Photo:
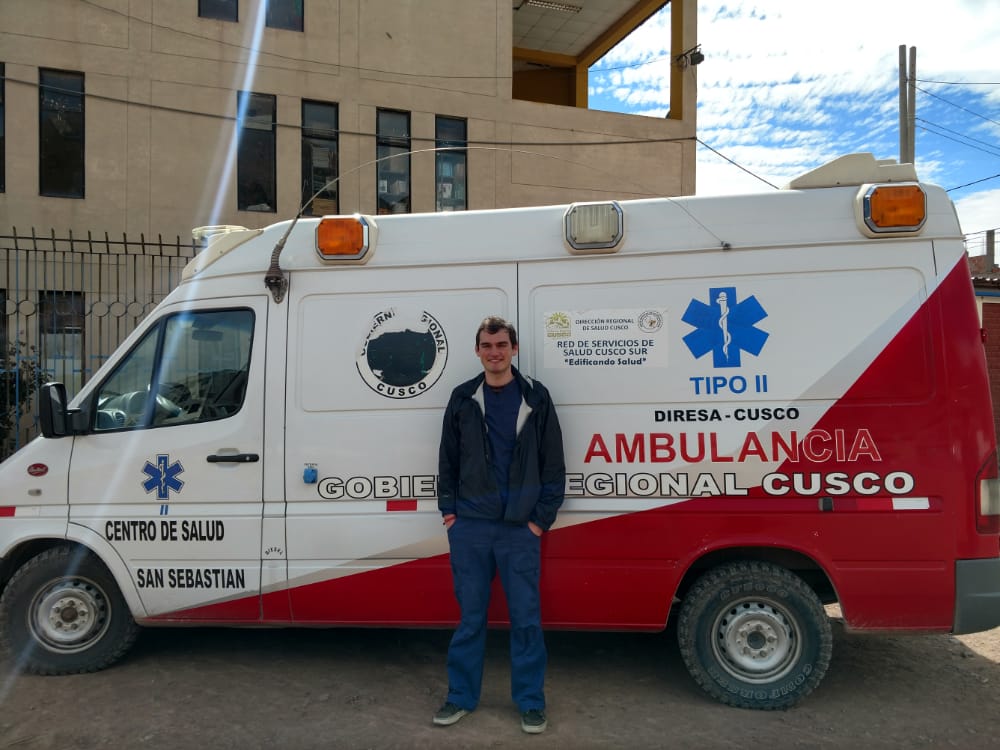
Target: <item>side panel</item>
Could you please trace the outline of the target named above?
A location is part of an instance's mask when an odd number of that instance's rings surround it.
[[[263,599],[266,620],[324,624],[450,625],[458,616],[451,589],[446,540],[436,507],[436,457],[441,417],[452,387],[480,371],[472,348],[479,319],[493,312],[516,319],[522,340],[518,368],[548,385],[557,402],[567,453],[567,501],[553,530],[543,538],[543,619],[553,627],[648,629],[662,628],[681,576],[705,553],[747,546],[790,549],[812,559],[830,575],[849,623],[857,628],[949,629],[955,598],[954,560],[987,555],[997,539],[972,533],[973,470],[995,446],[982,418],[985,374],[967,308],[971,303],[967,274],[957,252],[935,253],[931,241],[894,240],[855,244],[614,258],[572,257],[551,261],[416,268],[343,268],[296,272],[289,297],[285,459],[287,588],[281,583],[279,558]],[[505,621],[502,595],[497,586],[491,620]],[[952,420],[955,415],[975,432],[970,438]]]
[[[474,349],[477,324],[489,314],[516,317],[516,274],[514,264],[497,265],[457,265],[433,268],[344,268],[296,274],[290,301],[286,474],[289,584],[293,620],[299,622],[440,624],[457,620],[447,555],[447,540],[436,504],[437,453],[443,413],[453,387],[481,371]],[[303,478],[315,471],[315,483]]]

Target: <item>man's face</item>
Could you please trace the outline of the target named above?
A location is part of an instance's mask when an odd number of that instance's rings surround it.
[[[511,344],[509,332],[505,329],[493,334],[484,331],[479,334],[479,340],[476,347],[476,352],[481,361],[486,372],[496,375],[500,375],[509,371],[511,367],[512,357],[517,354],[518,347]]]

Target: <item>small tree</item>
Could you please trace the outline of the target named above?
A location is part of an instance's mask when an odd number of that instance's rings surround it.
[[[19,338],[14,342],[8,343],[0,358],[0,459],[5,458],[13,453],[18,446],[18,432],[22,419],[31,406],[40,386],[49,379],[39,364],[36,347],[27,345]]]

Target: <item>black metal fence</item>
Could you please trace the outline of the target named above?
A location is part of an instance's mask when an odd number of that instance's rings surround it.
[[[138,238],[113,239],[109,236],[57,237],[54,231],[42,236],[33,229],[24,234],[13,227],[9,234],[0,235],[0,306],[5,318],[0,330],[0,459],[6,458],[38,433],[37,396],[40,383],[55,380],[65,383],[70,394],[77,392],[146,315],[178,284],[184,267],[199,247],[190,241]]]

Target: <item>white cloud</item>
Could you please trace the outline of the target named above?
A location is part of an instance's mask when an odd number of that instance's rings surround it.
[[[947,7],[904,0],[846,0],[824,5],[803,0],[701,0],[698,10],[698,39],[706,60],[689,74],[698,76],[698,137],[754,174],[777,185],[847,152],[870,151],[878,158],[898,157],[898,50],[900,43],[917,47],[918,108],[917,169],[921,178],[950,189],[1000,172],[1000,86],[943,86],[926,81],[999,81],[995,37],[1000,25],[1000,3],[993,0],[953,0]],[[624,111],[662,116],[669,107],[669,6],[613,50],[600,64],[618,69],[593,76],[592,83],[617,99]],[[773,189],[699,145],[697,168],[698,194],[766,191]],[[988,181],[954,193],[965,232],[1000,226],[1000,189]]]
[[[997,227],[1000,222],[1000,188],[978,192],[965,198],[956,201],[956,206],[963,231],[968,234]]]

